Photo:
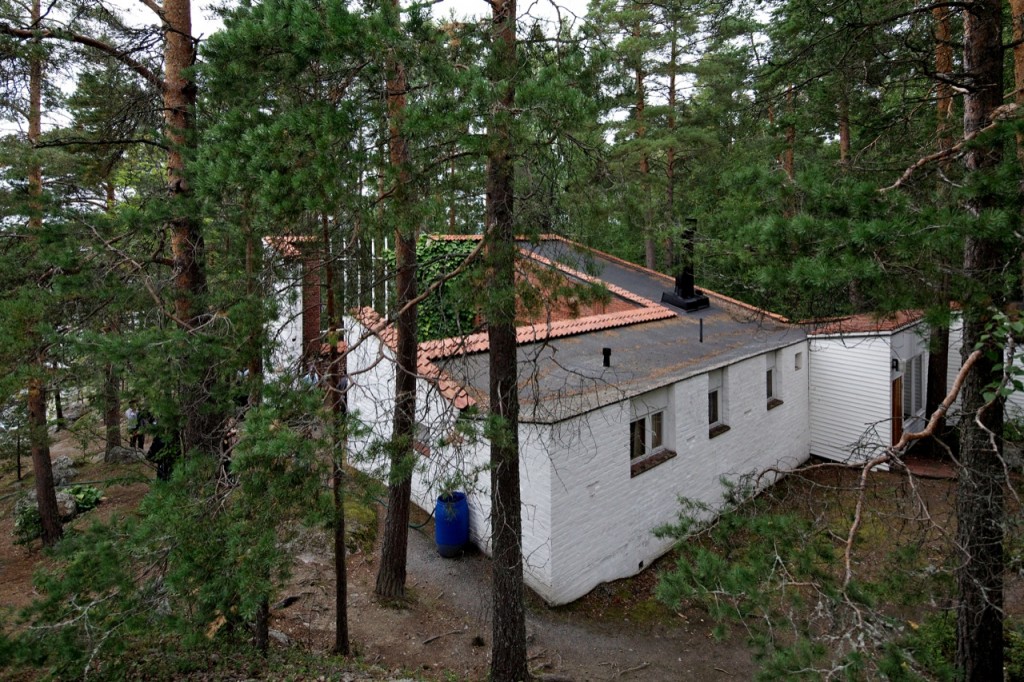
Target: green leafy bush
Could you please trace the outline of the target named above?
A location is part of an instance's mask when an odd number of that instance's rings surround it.
[[[102,498],[102,492],[93,486],[81,484],[74,484],[64,490],[75,499],[79,513],[91,510],[99,504]]]
[[[473,279],[466,271],[439,284],[434,292],[418,304],[417,309],[418,341],[424,341],[468,334],[473,330],[476,313]],[[422,293],[458,268],[479,244],[472,240],[440,240],[424,235],[417,241],[417,289]],[[395,253],[387,250],[384,255],[390,271],[395,269]]]
[[[15,539],[15,544],[24,545],[28,544],[42,535],[41,517],[38,508],[35,504],[25,504],[16,510],[13,531]]]
[[[1004,646],[1006,679],[1010,682],[1024,682],[1024,622],[1014,621],[1006,623]]]

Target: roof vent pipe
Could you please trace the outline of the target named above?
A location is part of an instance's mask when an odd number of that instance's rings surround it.
[[[687,312],[691,312],[709,307],[710,303],[708,297],[694,288],[694,272],[693,268],[695,239],[696,219],[689,216],[685,221],[685,226],[682,236],[682,264],[675,264],[676,269],[675,284],[673,293],[663,292],[662,303],[668,303]]]
[[[603,360],[603,367],[610,367],[611,348],[606,347],[602,348]]]

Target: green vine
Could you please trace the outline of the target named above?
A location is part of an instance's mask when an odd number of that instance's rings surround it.
[[[469,334],[474,330],[477,314],[477,307],[473,302],[477,279],[473,266],[458,275],[440,284],[435,291],[419,304],[417,310],[418,338],[419,342]],[[417,291],[422,292],[444,278],[461,265],[477,246],[477,242],[469,240],[448,241],[422,236],[417,241]],[[384,253],[388,270],[394,271],[395,257],[393,250]]]

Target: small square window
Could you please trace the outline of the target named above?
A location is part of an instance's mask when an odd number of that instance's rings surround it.
[[[675,457],[676,453],[671,449],[673,444],[673,417],[671,405],[671,393],[661,388],[633,399],[630,406],[631,418],[629,425],[630,477],[635,477]]]
[[[926,390],[923,359],[924,355],[920,354],[904,362],[903,391],[903,417],[909,418],[919,415],[924,409],[925,394]]]
[[[725,378],[723,370],[716,370],[708,373],[708,412],[709,438],[713,438],[726,432],[730,428],[725,424],[726,418],[727,401],[725,390]]]

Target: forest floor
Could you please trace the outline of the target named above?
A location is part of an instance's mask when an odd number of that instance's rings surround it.
[[[550,680],[740,680],[752,678],[758,667],[739,627],[722,640],[712,636],[713,623],[699,606],[669,609],[653,597],[659,571],[672,566],[671,553],[638,576],[599,586],[584,598],[565,607],[551,608],[529,593],[527,625],[531,671]],[[348,617],[354,652],[362,661],[391,672],[389,678],[408,676],[430,680],[485,680],[490,646],[490,561],[473,550],[458,559],[442,559],[435,552],[428,515],[417,511],[415,521],[426,525],[409,533],[408,598],[401,607],[383,605],[373,596],[377,551],[349,555]],[[300,647],[311,652],[329,652],[334,638],[334,585],[330,542],[322,532],[307,531],[291,544],[295,559],[291,581],[281,590],[278,605],[271,611],[275,647]],[[148,490],[153,473],[148,464],[106,465],[94,447],[84,452],[72,437],[58,434],[51,456],[68,454],[77,462],[76,482],[93,482],[105,492],[103,504],[72,522],[77,525],[133,512]],[[0,473],[0,612],[10,615],[33,600],[32,572],[48,561],[38,549],[13,545],[13,499],[31,484],[30,474],[19,485],[7,461]],[[816,514],[827,508],[806,492],[848,495],[853,478],[846,473],[811,477],[788,502]],[[936,525],[948,524],[952,506],[952,486],[949,481],[918,479],[916,485]],[[905,478],[888,473],[873,478],[872,499],[889,500],[906,487]],[[873,551],[888,551],[898,538],[885,518],[881,519],[883,546],[858,551],[858,561],[870,566]],[[1018,611],[1020,585],[1012,585],[1006,598],[1011,611]],[[880,529],[866,525],[868,535]]]

